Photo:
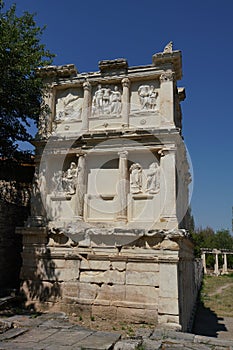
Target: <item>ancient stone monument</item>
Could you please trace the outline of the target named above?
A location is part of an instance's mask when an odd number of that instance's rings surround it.
[[[99,61],[99,72],[79,73],[74,65],[50,66],[39,71],[48,86],[46,103],[50,106],[50,114],[40,117],[38,134],[34,142],[36,149],[36,167],[31,215],[23,228],[17,228],[23,236],[23,264],[21,273],[22,287],[28,302],[39,308],[52,308],[80,314],[87,313],[96,317],[141,322],[172,324],[185,330],[188,326],[197,294],[199,280],[195,270],[192,244],[185,229],[185,216],[188,206],[190,176],[185,147],[182,137],[182,117],[180,103],[185,97],[185,89],[177,87],[177,81],[182,78],[181,52],[173,50],[170,42],[161,53],[154,54],[150,65],[129,67],[126,59]]]

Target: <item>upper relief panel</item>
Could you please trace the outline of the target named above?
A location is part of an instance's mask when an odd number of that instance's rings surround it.
[[[57,93],[55,105],[55,120],[56,122],[65,121],[69,122],[72,121],[76,121],[81,119],[83,94],[81,89],[70,89],[72,88],[60,91],[57,92]]]
[[[93,96],[92,101],[91,118],[93,118],[120,117],[121,113],[122,105],[122,91],[120,91],[120,89],[118,85],[112,86],[103,86],[99,84]]]
[[[170,42],[165,48],[163,52],[153,55],[152,64],[145,66],[128,67],[127,60],[123,59],[99,61],[99,71],[91,73],[79,74],[72,65],[61,67],[51,67],[43,73],[46,77],[46,82],[51,90],[47,101],[52,113],[40,122],[43,133],[49,135],[54,132],[66,136],[73,134],[107,130],[146,129],[170,129],[174,127],[181,128],[180,99],[176,97],[177,87],[176,83],[182,76],[180,51],[174,51]]]
[[[55,102],[54,100],[55,107],[54,112],[53,129],[60,133],[69,131],[74,129],[80,130],[82,119],[83,91],[81,88],[75,87],[77,88],[69,88],[56,91]]]
[[[160,104],[159,81],[155,80],[151,80],[149,81],[145,81],[135,82],[131,84],[131,89],[130,110],[129,119],[130,125],[132,128],[135,124],[136,127],[159,127],[160,123],[159,112]]]

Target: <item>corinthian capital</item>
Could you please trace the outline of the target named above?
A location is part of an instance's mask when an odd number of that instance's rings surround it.
[[[91,89],[91,85],[89,81],[85,81],[83,84],[83,89],[86,90],[90,91]]]
[[[128,152],[129,151],[121,150],[123,151],[119,151],[118,154],[120,158],[127,158]]]
[[[129,87],[130,85],[130,80],[127,78],[123,78],[121,82],[123,87]]]
[[[174,73],[170,70],[168,70],[164,72],[160,75],[160,81],[162,82],[173,81],[174,79]]]

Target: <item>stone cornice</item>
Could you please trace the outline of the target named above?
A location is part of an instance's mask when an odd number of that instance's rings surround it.
[[[172,64],[175,72],[176,78],[178,80],[180,80],[182,77],[182,58],[181,51],[173,51],[170,53],[163,52],[161,53],[157,53],[152,57],[153,65],[159,67],[161,67],[168,64],[168,63]]]

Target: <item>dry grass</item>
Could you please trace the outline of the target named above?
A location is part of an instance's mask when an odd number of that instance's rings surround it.
[[[228,275],[218,276],[205,276],[204,278],[203,285],[201,293],[201,299],[205,307],[209,308],[213,311],[219,316],[224,316],[233,317],[233,274]]]

